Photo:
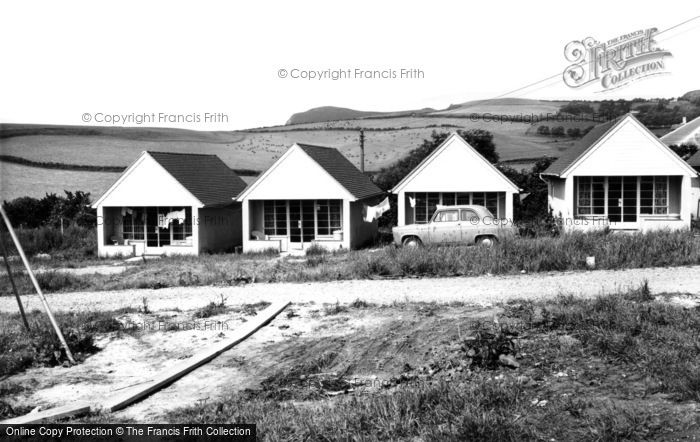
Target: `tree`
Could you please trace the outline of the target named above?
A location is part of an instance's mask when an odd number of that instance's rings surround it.
[[[551,135],[554,136],[564,136],[565,134],[565,130],[563,126],[558,126],[551,129]]]
[[[587,114],[592,115],[594,111],[593,107],[588,103],[580,101],[572,101],[565,105],[560,108],[560,112],[575,115]]]
[[[61,220],[71,223],[75,223],[84,227],[94,226],[96,219],[95,211],[90,208],[90,194],[82,191],[71,192],[65,191],[66,197],[61,197],[53,194],[46,194],[43,198],[21,197],[2,204],[13,226],[32,228],[48,225],[57,226],[61,224]]]
[[[547,136],[551,133],[550,132],[549,126],[542,125],[538,127],[537,132],[538,134]]]
[[[668,147],[675,152],[679,156],[683,159],[686,160],[695,154],[698,150],[698,146],[694,144],[683,144],[679,145],[672,145]]]
[[[568,128],[566,131],[567,136],[574,138],[577,138],[581,136],[581,131],[580,129],[575,127],[570,127],[572,128]]]
[[[541,234],[553,234],[556,230],[555,221],[548,208],[548,191],[547,184],[540,178],[540,174],[546,170],[555,159],[546,157],[537,161],[531,170],[516,170],[508,166],[498,165],[499,169],[517,186],[521,189],[522,194],[527,194],[525,199],[521,201],[516,194],[514,201],[514,220],[519,225],[521,234],[525,235],[534,236]]]

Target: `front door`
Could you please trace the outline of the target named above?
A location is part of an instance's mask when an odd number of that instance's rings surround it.
[[[163,214],[159,214],[159,211],[157,207],[148,207],[146,210],[146,245],[144,253],[159,253],[159,249],[170,244],[170,232],[169,227],[162,227],[159,222]]]
[[[637,177],[627,176],[608,177],[608,218],[611,223],[628,222],[636,222],[638,210],[637,203]]]
[[[315,237],[314,227],[315,223],[314,217],[315,213],[314,210],[315,204],[313,200],[289,200],[290,226],[290,248],[299,250],[303,248],[304,243],[310,243]]]

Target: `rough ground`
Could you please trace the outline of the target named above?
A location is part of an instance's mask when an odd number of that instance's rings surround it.
[[[331,282],[255,284],[233,287],[219,287],[215,286],[125,290],[121,291],[60,293],[47,295],[52,308],[56,310],[113,310],[125,307],[140,307],[146,299],[151,310],[156,311],[177,308],[184,310],[200,308],[224,295],[229,305],[286,299],[296,303],[314,302],[319,303],[337,302],[348,303],[358,299],[377,304],[390,304],[396,301],[433,302],[461,302],[470,304],[489,305],[515,298],[540,299],[555,296],[563,293],[586,297],[613,292],[630,287],[636,287],[646,279],[654,293],[666,292],[700,294],[700,266],[616,270],[600,270],[584,272],[556,272],[518,275],[387,280],[358,280]],[[17,306],[14,297],[0,297],[0,311],[17,312]],[[27,310],[43,308],[36,295],[22,296]]]
[[[111,415],[111,421],[161,422],[164,414],[175,409],[213,401],[230,392],[259,387],[262,380],[282,370],[288,369],[327,352],[344,352],[343,360],[352,361],[352,371],[357,378],[376,376],[382,379],[398,373],[407,362],[413,364],[438,342],[457,333],[460,322],[464,331],[474,321],[491,321],[502,309],[469,306],[447,307],[404,305],[385,308],[374,307],[333,310],[333,306],[307,303],[291,305],[268,325],[238,345],[169,386],[142,401]],[[165,368],[223,339],[254,314],[254,310],[232,311],[205,319],[193,319],[190,312],[162,311],[157,314],[124,314],[119,320],[139,324],[160,321],[160,326],[154,324],[135,334],[115,332],[102,336],[96,344],[102,349],[74,367],[35,367],[0,381],[0,387],[14,392],[7,397],[15,409],[49,408],[75,400],[83,400],[98,405],[106,398],[134,385],[145,382]],[[180,330],[167,330],[168,325],[178,325]]]

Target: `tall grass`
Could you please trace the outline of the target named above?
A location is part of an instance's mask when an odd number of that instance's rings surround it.
[[[571,296],[563,296],[546,304],[544,328],[550,330],[563,330],[573,334],[594,353],[628,364],[632,364],[642,372],[658,381],[657,390],[675,395],[677,399],[700,401],[700,323],[700,313],[669,304],[649,301],[648,288],[643,288],[618,296],[604,296],[593,299],[578,299]]]
[[[297,259],[272,259],[268,256],[223,254],[194,257],[171,257],[132,268],[117,276],[71,276],[64,279],[54,276],[47,291],[110,290],[137,288],[159,288],[177,286],[232,285],[248,282],[293,282],[326,281],[414,276],[436,277],[449,276],[471,276],[487,274],[512,274],[516,273],[579,270],[587,270],[586,257],[595,256],[598,269],[615,269],[693,265],[700,265],[700,239],[689,232],[661,232],[640,234],[573,233],[558,237],[516,238],[490,248],[459,246],[432,246],[417,248],[386,246],[378,249],[362,250],[308,256],[305,261]],[[21,276],[17,279],[24,290],[32,291],[27,279]],[[0,294],[10,294],[9,283],[0,285]],[[6,282],[7,276],[0,274],[0,283]]]
[[[96,229],[78,226],[73,224],[65,227],[63,232],[57,227],[49,226],[27,229],[16,229],[15,231],[26,255],[30,257],[40,253],[50,254],[52,258],[65,259],[78,259],[92,257],[96,255],[97,250]],[[11,255],[18,254],[15,247],[7,232],[3,231],[2,235]]]

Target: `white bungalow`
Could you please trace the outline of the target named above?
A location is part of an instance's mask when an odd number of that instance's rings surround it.
[[[452,205],[471,204],[485,206],[496,218],[513,220],[513,196],[519,193],[520,189],[456,133],[452,133],[448,138],[394,187],[391,192],[398,195],[398,226],[417,223],[427,223],[438,205]]]
[[[338,151],[332,148],[302,144],[294,144],[265,172],[236,198],[242,205],[243,251],[250,252],[272,249],[280,251],[303,250],[314,244],[330,249],[349,249],[358,247],[372,240],[377,234],[377,221],[366,222],[363,216],[368,205],[375,204],[383,192]]]
[[[689,228],[694,205],[692,186],[698,175],[696,171],[670,149],[635,118],[630,114],[621,118],[595,127],[575,145],[554,162],[541,176],[548,184],[548,203],[555,217],[561,217],[565,230],[585,230],[606,227],[616,230],[645,231],[659,229],[680,229]]]
[[[215,155],[169,153],[148,151],[143,153],[93,205],[97,212],[98,225],[97,229],[98,253],[99,257],[185,254],[196,255],[203,251],[221,251],[230,250],[241,244],[241,205],[232,200],[245,188],[245,182]]]
[[[700,150],[697,152],[687,160],[688,164],[695,169],[698,173],[698,177],[694,178],[691,182],[691,207],[692,211],[691,216],[696,220],[700,220]]]

